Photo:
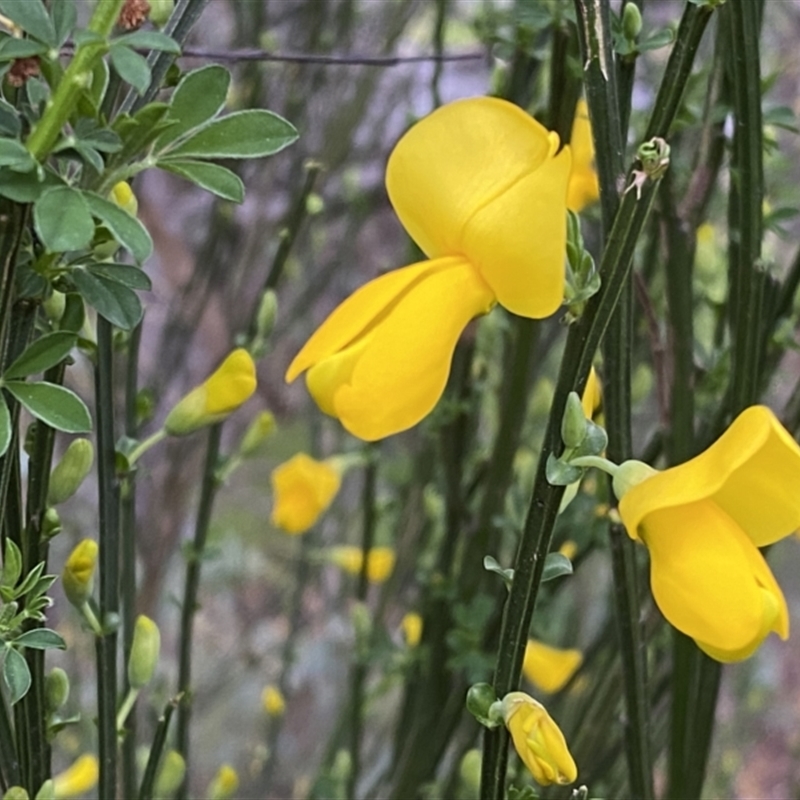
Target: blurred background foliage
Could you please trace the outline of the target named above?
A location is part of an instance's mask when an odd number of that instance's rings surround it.
[[[479,727],[462,709],[467,685],[490,677],[504,583],[482,567],[483,554],[508,567],[525,509],[565,327],[558,317],[539,323],[529,359],[527,411],[509,444],[513,469],[508,494],[484,481],[503,419],[504,366],[513,355],[510,317],[500,310],[470,326],[456,354],[449,392],[434,414],[419,427],[364,451],[375,460],[375,543],[395,548],[398,560],[389,581],[368,587],[366,623],[355,600],[356,578],[317,557],[321,547],[360,542],[365,470],[351,470],[335,503],[314,530],[298,538],[269,525],[271,468],[301,450],[320,457],[363,448],[312,404],[302,383],[285,386],[284,369],[306,337],[342,298],[379,273],[413,261],[416,254],[389,207],[382,180],[387,154],[407,125],[444,101],[503,89],[510,77],[524,82],[523,103],[541,115],[547,104],[550,27],[572,4],[545,0],[213,0],[191,36],[187,50],[217,54],[246,49],[334,58],[330,61],[223,60],[234,74],[228,108],[266,107],[289,119],[300,132],[299,142],[268,161],[234,164],[248,190],[243,206],[219,200],[168,174],[150,170],[135,186],[141,217],[156,242],[141,352],[142,415],[156,421],[224,356],[259,301],[261,285],[300,204],[302,219],[278,289],[279,309],[269,355],[260,362],[258,397],[225,428],[225,441],[233,443],[258,409],[271,409],[279,425],[260,459],[248,461],[219,495],[197,617],[191,794],[201,794],[223,761],[238,769],[241,797],[348,797],[349,710],[354,659],[362,665],[367,699],[361,735],[360,797],[476,798],[467,751],[479,744]],[[652,448],[667,417],[671,337],[665,323],[664,267],[670,257],[670,208],[696,197],[687,185],[696,151],[706,148],[723,166],[691,220],[698,230],[694,285],[696,401],[700,421],[713,419],[726,368],[720,318],[726,285],[724,216],[729,131],[723,97],[710,126],[704,111],[714,36],[707,34],[672,140],[672,171],[654,213],[636,258],[635,449],[638,456]],[[545,584],[531,634],[552,644],[584,651],[584,667],[547,706],[561,725],[592,797],[627,796],[620,719],[620,673],[614,636],[605,527],[605,484],[590,478],[558,524],[555,547],[574,542],[574,575]],[[800,646],[796,637],[785,644],[770,638],[753,659],[726,669],[705,796],[783,798],[800,793]],[[151,704],[138,712],[146,732],[174,689],[183,541],[191,534],[205,438],[171,439],[140,468],[138,506],[139,607],[162,627],[164,657]],[[800,4],[766,1],[761,66],[765,77],[767,260],[774,275],[785,276],[797,257],[797,216]],[[655,46],[638,57],[629,144],[637,144],[669,49],[665,44],[684,7],[678,0],[646,0],[645,31]],[[775,368],[766,398],[793,413],[794,433],[800,424],[797,316],[787,313],[776,331]],[[79,685],[93,648],[65,603],[58,602],[52,619],[70,647],[52,658],[74,677],[71,706],[90,708],[91,684]],[[668,639],[658,612],[647,604],[647,626],[653,633],[650,667],[655,702],[652,722],[659,753],[665,747]],[[769,559],[796,619],[800,603],[800,543],[792,538],[773,547]],[[86,490],[61,510],[65,532],[54,546],[66,552],[95,526],[92,493]],[[57,759],[65,764],[89,746],[92,724],[86,716],[58,739]],[[412,610],[435,621],[416,648],[407,646],[400,622]],[[432,53],[475,55],[466,61],[358,63],[359,57],[386,59]],[[266,684],[281,685],[287,703],[284,715],[269,717],[259,699]],[[587,241],[597,240],[599,209],[584,213]],[[215,59],[188,55],[179,60],[183,71]],[[545,796],[570,796],[562,787]]]

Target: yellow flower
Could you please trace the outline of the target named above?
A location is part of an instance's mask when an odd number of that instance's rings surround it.
[[[84,539],[74,548],[65,563],[62,573],[62,583],[66,597],[75,607],[80,607],[88,600],[92,593],[94,576],[98,555],[98,545],[94,540]]]
[[[313,526],[319,517],[328,507],[340,488],[341,476],[333,461],[318,461],[303,453],[299,453],[273,470],[271,477],[273,492],[273,509],[271,517],[272,524],[291,534],[303,533]]]
[[[120,181],[113,186],[111,190],[109,199],[132,216],[136,217],[138,210],[138,201],[129,184],[125,181]]]
[[[575,649],[561,649],[552,647],[538,641],[531,639],[527,642],[523,665],[523,672],[528,681],[541,690],[548,693],[554,693],[559,691],[564,687],[581,665],[583,658],[582,653]]]
[[[221,421],[247,401],[256,389],[256,378],[255,365],[249,352],[241,347],[230,353],[215,372],[206,381],[189,392],[169,413],[164,424],[164,429],[168,434],[177,436],[185,435],[205,426]]]
[[[373,583],[381,583],[388,579],[394,569],[395,559],[395,551],[388,547],[376,547],[369,550],[367,557],[367,579]],[[332,547],[326,552],[329,560],[350,574],[357,575],[361,572],[363,560],[361,548],[354,546],[345,546]]]
[[[234,796],[239,786],[239,778],[235,769],[228,764],[224,764],[219,768],[208,789],[208,797],[212,800],[227,800]]]
[[[518,755],[540,785],[567,784],[574,782],[577,777],[577,767],[569,751],[563,734],[542,704],[523,692],[511,692],[502,701],[503,718]]]
[[[54,788],[54,795],[57,800],[64,800],[82,795],[94,788],[97,783],[99,775],[99,768],[97,758],[89,753],[81,756],[65,771],[55,776],[53,780]]]
[[[578,551],[578,546],[576,542],[572,540],[565,540],[559,548],[558,552],[563,555],[571,561],[573,561]]]
[[[377,440],[414,426],[432,410],[444,390],[456,341],[471,318],[487,313],[496,302],[522,317],[543,318],[555,312],[563,300],[566,231],[566,194],[571,160],[568,147],[557,154],[559,139],[513,104],[494,98],[471,98],[443,106],[411,128],[398,143],[388,160],[386,181],[389,197],[405,229],[430,259],[383,275],[362,287],[335,309],[292,361],[285,378],[290,382],[307,370],[307,387],[322,411],[339,419],[347,430],[364,440]]]
[[[587,419],[592,420],[600,407],[602,402],[602,384],[598,375],[594,367],[592,367],[581,399],[582,406]]]
[[[270,684],[263,689],[261,696],[262,706],[267,715],[271,717],[278,717],[283,715],[286,705],[284,697],[280,690],[277,686]]]
[[[567,206],[571,211],[578,213],[599,198],[599,184],[594,164],[595,153],[587,104],[584,99],[579,99],[577,106],[571,134],[570,142],[573,163],[568,185]]]
[[[752,654],[772,630],[785,640],[790,630],[786,600],[759,549],[793,533],[800,525],[800,448],[767,407],[755,405],[742,412],[723,435],[703,453],[683,464],[659,473],[650,472],[632,486],[621,486],[615,476],[615,490],[620,498],[619,512],[630,536],[645,543],[650,551],[652,592],[662,612],[672,625],[692,638],[709,656],[724,662],[741,660]],[[636,470],[638,462],[627,462],[619,467],[624,478],[627,464]]]
[[[401,627],[406,643],[409,648],[413,648],[417,647],[421,639],[423,624],[421,616],[415,612],[407,612],[401,621]]]

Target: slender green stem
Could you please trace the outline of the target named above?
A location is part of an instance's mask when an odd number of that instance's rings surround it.
[[[433,46],[434,52],[438,58],[435,62],[431,79],[431,92],[432,110],[441,105],[440,83],[443,67],[443,61],[441,57],[444,50],[444,36],[446,23],[448,0],[436,0],[436,16],[433,33]]]
[[[350,769],[347,780],[347,797],[356,800],[356,792],[361,766],[361,741],[363,722],[364,700],[364,692],[368,666],[368,652],[371,644],[372,636],[368,635],[365,641],[359,641],[359,634],[357,630],[356,635],[356,655],[351,674],[349,739]],[[356,591],[356,602],[363,605],[366,603],[369,587],[368,570],[368,556],[373,546],[375,530],[376,512],[376,490],[377,462],[374,457],[369,459],[364,471],[364,483],[362,497],[362,538],[361,545],[362,561]]]
[[[15,746],[16,741],[9,711],[2,693],[0,691],[0,786],[6,787],[20,784],[20,765]]]
[[[217,473],[222,427],[220,422],[209,429],[199,504],[191,550],[186,555],[187,561],[183,600],[181,610],[181,619],[179,645],[179,664],[178,689],[181,699],[178,709],[176,748],[183,757],[188,771],[190,760],[190,746],[189,731],[192,705],[191,666],[194,616],[196,611],[203,556],[211,521],[214,503],[219,485]],[[187,796],[187,783],[185,780],[178,796],[183,799]]]
[[[128,456],[128,463],[132,468],[142,455],[154,446],[166,438],[167,434],[164,429],[159,429],[151,435],[138,444]]]
[[[125,698],[117,713],[116,722],[118,731],[123,731],[126,721],[134,706],[139,693],[139,689],[129,687],[125,695]]]
[[[152,800],[154,787],[159,763],[166,743],[170,721],[178,701],[172,698],[166,705],[164,711],[158,721],[138,794],[138,800]]]
[[[99,599],[100,621],[104,628],[117,616],[119,609],[119,560],[118,495],[116,481],[113,386],[113,329],[111,324],[100,316],[97,323],[97,361],[95,373],[95,401],[96,409],[99,528],[99,564],[100,580]],[[116,796],[117,743],[116,711],[117,703],[117,634],[115,630],[106,630],[105,634],[96,640],[98,708],[99,771],[99,796],[111,798]]]
[[[54,93],[48,102],[44,113],[31,132],[26,144],[32,156],[39,161],[44,160],[52,149],[76,106],[82,92],[90,84],[94,63],[108,51],[107,38],[111,32],[125,0],[98,0],[88,26],[88,31],[99,37],[86,40],[79,44],[72,59]]]
[[[608,459],[598,456],[581,456],[576,458],[570,459],[570,464],[578,467],[595,468],[599,469],[611,477],[615,476],[619,468],[618,465]]]

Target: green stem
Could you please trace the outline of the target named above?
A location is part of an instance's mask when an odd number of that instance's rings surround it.
[[[167,704],[158,722],[138,794],[138,800],[152,800],[154,788],[158,767],[166,742],[170,721],[176,706],[176,699],[171,699]]]
[[[619,469],[618,465],[608,459],[598,456],[581,456],[569,460],[570,465],[588,468],[596,468],[602,471],[613,478]]]
[[[14,785],[19,785],[21,779],[20,774],[20,765],[15,746],[16,741],[9,711],[3,695],[0,691],[0,780],[5,788]]]
[[[55,91],[48,102],[43,115],[31,132],[26,144],[32,156],[39,161],[43,161],[51,151],[76,106],[82,92],[90,84],[94,63],[108,51],[107,37],[111,33],[125,0],[98,0],[88,26],[88,31],[97,36],[80,44]]]
[[[136,446],[133,451],[129,454],[128,459],[129,466],[132,467],[145,452],[166,438],[167,434],[164,429],[159,429]]]
[[[97,361],[95,375],[95,400],[96,408],[99,527],[99,568],[100,578],[99,601],[100,621],[105,630],[109,620],[117,616],[119,609],[119,560],[118,497],[116,481],[113,387],[113,326],[100,316],[97,322]],[[99,774],[99,797],[116,797],[117,743],[116,711],[117,703],[117,632],[111,629],[96,639],[98,708]]]
[[[217,474],[222,427],[220,422],[209,429],[199,504],[192,547],[187,554],[186,574],[180,624],[178,692],[182,696],[178,709],[176,748],[183,757],[187,767],[188,774],[190,749],[189,730],[193,698],[191,684],[191,665],[194,617],[196,613],[202,561],[212,516],[213,507],[219,485]],[[177,796],[183,800],[187,797],[187,782],[185,781]]]
[[[351,762],[347,782],[347,797],[355,800],[361,764],[361,740],[363,721],[364,691],[368,665],[368,651],[371,644],[372,636],[368,636],[366,641],[358,641],[359,635],[357,631],[356,636],[356,659],[351,672],[349,743],[350,758]],[[356,602],[365,606],[369,587],[368,574],[368,556],[374,541],[376,515],[375,511],[377,464],[375,457],[369,459],[364,472],[364,483],[362,497],[362,539],[361,543],[362,561],[357,585]]]
[[[128,716],[133,708],[140,690],[133,687],[129,687],[124,700],[118,711],[116,719],[117,729],[119,732],[123,732]]]

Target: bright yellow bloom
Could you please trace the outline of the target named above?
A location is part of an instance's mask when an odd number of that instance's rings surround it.
[[[234,796],[239,786],[239,779],[238,774],[234,768],[228,764],[224,764],[219,768],[208,789],[208,794],[209,800],[228,800]]]
[[[54,788],[54,795],[57,800],[64,800],[82,795],[88,792],[96,786],[99,775],[99,767],[97,758],[89,753],[81,756],[65,771],[55,776],[53,780]]]
[[[307,388],[323,412],[339,418],[346,429],[364,440],[377,440],[414,426],[432,410],[444,390],[456,341],[471,318],[487,313],[496,302],[522,317],[541,318],[553,314],[562,302],[566,237],[566,195],[571,159],[568,147],[557,154],[559,139],[513,104],[494,98],[471,98],[442,106],[403,135],[388,160],[386,179],[388,194],[400,221],[429,259],[382,276],[363,286],[335,309],[292,361],[285,378],[290,382],[307,369]]]
[[[313,526],[319,517],[328,507],[340,488],[341,476],[333,461],[318,461],[303,453],[299,453],[273,470],[271,477],[273,492],[273,509],[271,517],[272,524],[291,534],[303,533]]]
[[[567,784],[574,782],[577,777],[577,767],[569,751],[563,734],[542,704],[523,692],[511,692],[502,701],[503,718],[518,755],[540,785]]]
[[[587,103],[584,99],[580,99],[577,105],[571,133],[570,144],[572,152],[572,169],[568,184],[567,207],[572,211],[578,213],[586,207],[599,199],[599,184],[597,175],[594,165],[595,154]]]
[[[80,607],[88,600],[92,593],[94,576],[98,557],[98,545],[94,540],[84,539],[74,548],[65,563],[62,573],[62,583],[66,597],[75,607]]]
[[[369,550],[367,557],[367,579],[373,583],[381,583],[387,580],[394,568],[395,562],[395,551],[388,547],[375,547]],[[344,545],[328,549],[327,554],[329,560],[350,574],[357,575],[361,572],[363,560],[362,551],[360,547]]]
[[[283,694],[277,686],[270,684],[263,689],[261,696],[262,706],[267,715],[271,717],[277,717],[282,716],[285,711],[286,704]]]
[[[592,367],[581,399],[582,406],[587,419],[592,420],[600,407],[602,402],[602,384],[598,375],[594,367]]]
[[[800,448],[767,407],[755,405],[742,412],[722,436],[704,452],[680,466],[648,475],[631,487],[614,488],[621,495],[619,511],[630,536],[645,543],[650,551],[652,592],[661,611],[674,627],[692,637],[709,656],[724,662],[741,660],[752,654],[772,630],[785,640],[790,630],[786,600],[759,549],[793,533],[800,525]]]
[[[423,624],[421,616],[415,612],[407,612],[401,621],[401,627],[406,643],[409,648],[413,648],[417,647],[421,639]]]
[[[523,665],[523,672],[528,681],[541,690],[548,693],[554,693],[559,691],[564,687],[581,665],[583,658],[582,653],[576,649],[561,649],[552,647],[536,640],[531,639],[527,642]]]
[[[256,376],[255,365],[249,352],[241,347],[230,353],[215,372],[200,385],[191,390],[169,413],[164,424],[164,429],[168,434],[178,436],[190,433],[202,427],[216,423],[224,419],[249,399],[256,389]]]

